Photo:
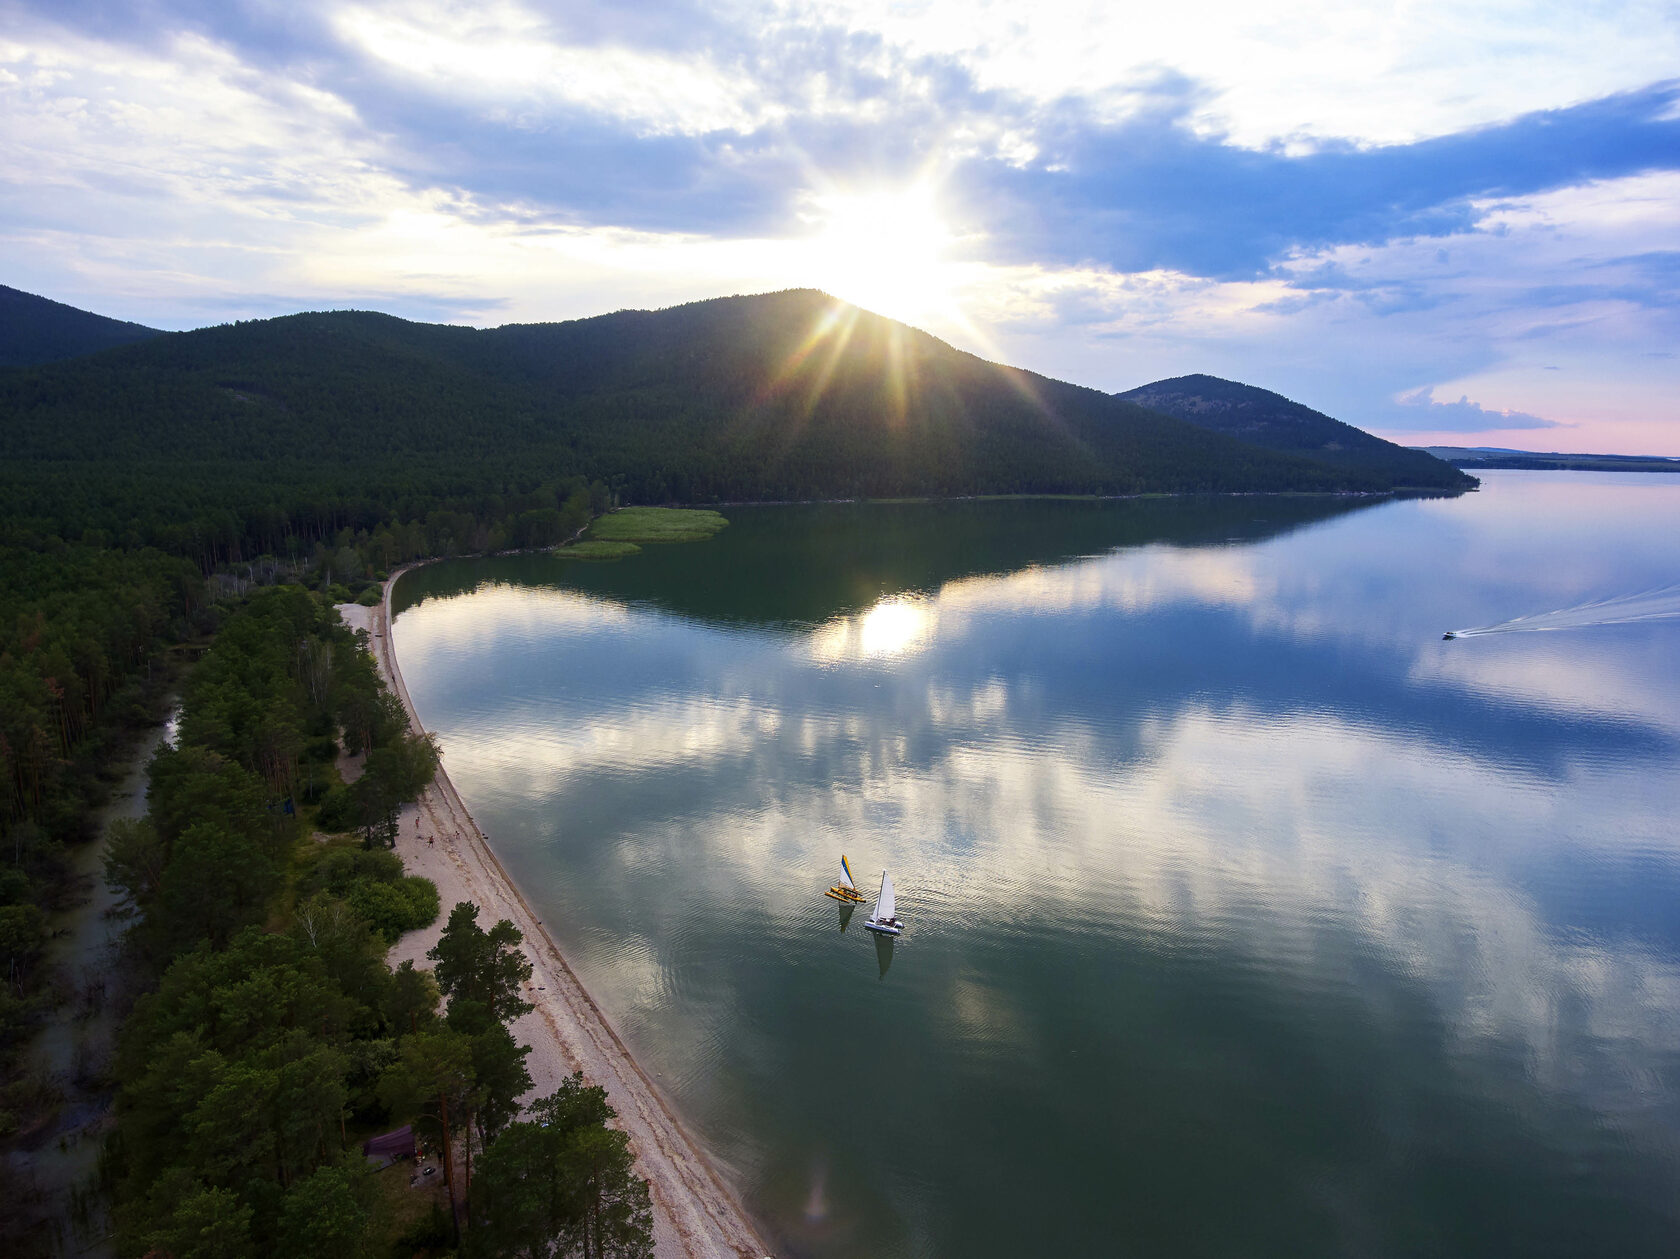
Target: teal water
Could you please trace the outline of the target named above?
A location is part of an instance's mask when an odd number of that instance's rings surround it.
[[[458,789],[588,986],[788,1255],[1672,1255],[1680,1226],[1680,620],[1441,641],[1442,632],[1674,583],[1680,576],[1680,484],[1671,478],[1507,472],[1457,500],[1254,498],[737,508],[717,539],[593,566],[528,556],[438,564],[402,580],[394,636],[411,693]],[[878,942],[822,895],[844,851],[869,891],[890,867],[908,929],[896,946]]]

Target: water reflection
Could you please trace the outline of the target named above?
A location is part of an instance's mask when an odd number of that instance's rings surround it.
[[[891,938],[874,933],[870,933],[873,941],[878,965],[878,978],[884,979],[892,963],[894,952],[894,943]]]
[[[418,708],[442,736],[450,772],[602,1003],[749,1184],[753,1204],[809,1253],[1659,1251],[1680,1187],[1680,873],[1671,820],[1680,799],[1680,682],[1671,627],[1620,627],[1575,644],[1439,643],[1439,626],[1497,619],[1499,607],[1592,570],[1594,581],[1640,579],[1676,559],[1674,498],[1644,495],[1645,517],[1603,485],[1583,517],[1524,533],[1526,484],[1554,511],[1543,481],[1495,479],[1482,496],[1250,528],[1242,545],[1162,545],[1182,516],[1155,527],[1128,513],[1138,545],[1010,573],[972,555],[964,572],[920,593],[875,590],[847,571],[815,598],[830,535],[739,520],[702,565],[714,587],[736,585],[755,609],[802,538],[801,601],[828,610],[809,625],[778,617],[671,615],[690,592],[656,600],[619,591],[492,585],[467,597],[431,598],[404,613],[396,633]],[[888,865],[916,909],[916,965],[860,990],[852,938],[814,929],[813,905],[836,851]],[[906,1175],[885,1176],[858,1151],[822,1146],[801,1100],[838,1088],[883,1112]],[[793,1170],[825,1159],[825,1199],[851,1225],[842,1246],[802,1216],[811,1183]],[[997,1220],[993,1205],[1007,1191],[1033,1225]],[[877,981],[891,965],[891,941],[877,945]],[[847,1036],[832,1037],[832,1010],[848,1010]],[[765,925],[750,943],[726,921]],[[1094,527],[1082,513],[1066,553]]]
[[[880,601],[861,614],[837,617],[821,626],[809,636],[809,650],[812,658],[821,663],[829,664],[873,658],[899,656],[930,644],[937,629],[934,617],[922,601],[896,597]]]
[[[631,563],[583,564],[538,554],[456,561],[411,572],[398,586],[394,607],[397,615],[426,601],[472,593],[494,583],[584,591],[620,605],[644,605],[710,623],[817,625],[908,593],[933,592],[970,575],[1011,573],[1126,548],[1165,543],[1180,548],[1213,548],[1271,538],[1392,503],[1377,499],[1338,497],[1256,498],[1186,496],[1172,499],[799,505],[773,508],[730,506],[732,528],[698,554],[690,547],[649,547]],[[820,555],[810,551],[813,538],[821,538]]]

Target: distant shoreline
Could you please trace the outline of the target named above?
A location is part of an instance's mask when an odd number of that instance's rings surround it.
[[[1519,451],[1506,449],[1436,446],[1414,448],[1449,463],[1463,471],[1486,470],[1633,472],[1680,474],[1680,458],[1663,456]]]
[[[440,763],[435,779],[416,804],[401,811],[397,849],[409,873],[432,879],[444,906],[471,900],[492,921],[507,917],[519,928],[534,975],[523,996],[536,1008],[513,1025],[514,1038],[533,1047],[527,1065],[534,1082],[532,1097],[549,1094],[573,1071],[581,1070],[589,1082],[605,1087],[621,1128],[630,1136],[639,1174],[648,1179],[654,1214],[655,1252],[659,1259],[757,1258],[772,1254],[732,1187],[697,1144],[564,959],[554,939],[498,859]],[[390,633],[393,591],[399,577],[427,562],[403,565],[388,575],[378,607],[339,606],[354,627],[368,630],[371,650],[384,677],[402,703],[412,729],[422,729],[396,659]],[[403,936],[389,953],[392,965],[408,959],[420,965],[441,931],[442,916],[432,927]]]
[[[1123,494],[1028,492],[987,494],[874,497],[865,496],[811,499],[761,499],[673,504],[668,506],[720,509],[743,507],[772,507],[871,504],[881,505],[1024,501],[1115,502],[1204,497],[1227,498],[1325,498],[1454,497],[1475,491],[1475,486],[1457,487],[1397,486],[1378,490],[1181,490],[1141,491]]]

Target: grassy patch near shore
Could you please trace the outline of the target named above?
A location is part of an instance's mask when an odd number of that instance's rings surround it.
[[[621,559],[640,552],[641,548],[635,542],[591,538],[555,548],[552,553],[558,557],[588,561],[609,561]]]
[[[654,507],[627,507],[597,518],[589,527],[586,540],[613,541],[639,543],[669,543],[707,540],[729,524],[724,516],[713,510]]]

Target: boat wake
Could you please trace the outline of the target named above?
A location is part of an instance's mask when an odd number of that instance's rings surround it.
[[[1517,632],[1551,631],[1680,618],[1680,582],[1660,588],[1583,603],[1567,608],[1519,617],[1492,625],[1454,630],[1443,637],[1454,639]]]

